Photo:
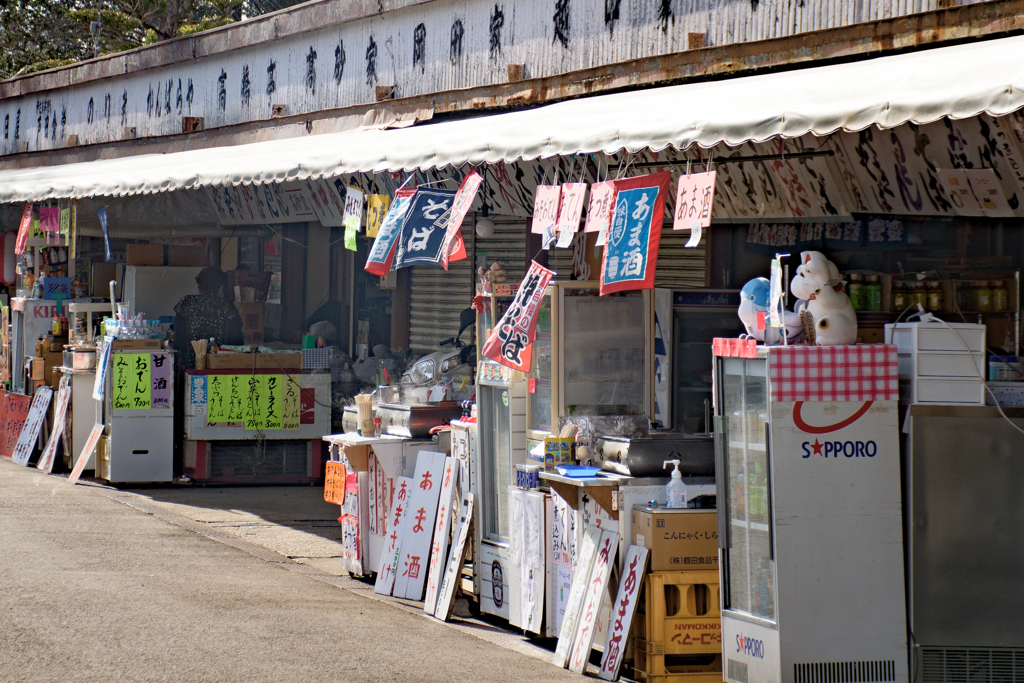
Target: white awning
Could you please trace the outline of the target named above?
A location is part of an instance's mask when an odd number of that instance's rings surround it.
[[[361,130],[161,155],[147,155],[0,173],[0,202],[142,194],[229,184],[261,183],[348,174],[434,168],[471,163],[526,160],[584,153],[653,150],[764,141],[777,136],[825,135],[841,129],[854,132],[872,125],[888,128],[910,121],[925,123],[944,117],[965,118],[984,112],[1000,116],[1024,106],[1024,35],[853,62],[717,81],[648,89],[562,102],[529,110],[392,130]]]

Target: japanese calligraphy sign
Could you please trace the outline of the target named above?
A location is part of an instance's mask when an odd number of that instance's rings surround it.
[[[602,264],[600,294],[633,289],[651,289],[654,285],[655,270],[670,174],[663,172],[619,181],[615,181],[616,192],[613,212]]]
[[[397,244],[393,270],[419,264],[441,266],[447,231],[437,225],[438,219],[451,207],[455,197],[456,191],[437,189],[418,189],[408,209]]]
[[[464,561],[465,550],[472,521],[474,505],[474,495],[467,492],[463,494],[453,538],[453,544],[448,558],[447,567],[441,585],[434,617],[446,622],[451,614],[454,602],[456,587],[460,580]]]
[[[570,244],[573,237],[577,232],[582,214],[583,206],[587,187],[586,183],[567,183],[562,186],[560,204],[557,223],[558,237],[557,244],[558,248],[567,248]]]
[[[545,249],[550,247],[556,236],[557,224],[561,193],[561,186],[556,185],[552,186],[538,185],[536,190],[533,219],[531,227],[531,233],[543,235],[542,244]]]
[[[67,410],[71,395],[70,375],[64,375],[60,382],[55,410],[54,423],[49,437],[36,468],[48,474],[52,472],[58,443],[63,434],[66,420]],[[68,443],[64,447],[68,449]]]
[[[436,222],[438,226],[446,230],[445,242],[442,248],[442,267],[447,271],[448,263],[463,259],[467,256],[461,233],[461,226],[471,207],[482,182],[482,177],[474,170],[465,176],[457,191],[451,206]]]
[[[393,596],[417,600],[422,600],[429,565],[430,544],[433,536],[440,493],[442,488],[446,457],[444,453],[419,451],[407,516],[401,539],[400,560],[397,566]]]
[[[345,498],[345,487],[347,472],[344,463],[333,461],[326,463],[326,468],[324,492],[324,498],[325,502],[338,505],[343,505]]]
[[[71,473],[68,478],[67,483],[71,485],[76,484],[81,475],[84,470],[87,463],[96,449],[100,438],[105,428],[104,423],[96,423],[92,429]]]
[[[324,179],[306,178],[302,184],[318,220],[323,226],[332,227],[338,227],[343,225],[344,209],[344,203],[331,181]]]
[[[449,457],[445,459],[443,479],[438,504],[433,541],[431,545],[430,561],[424,609],[428,614],[433,614],[436,609],[438,593],[445,571],[448,545],[448,538],[452,516],[452,507],[460,468],[457,457]]]
[[[40,229],[45,233],[58,233],[60,225],[60,211],[58,207],[40,207]]]
[[[684,174],[679,177],[676,198],[676,202],[673,225],[674,230],[691,229],[691,236],[685,246],[689,248],[696,247],[699,243],[703,229],[710,226],[713,203],[716,171],[711,171],[706,173]]]
[[[112,406],[114,410],[125,409],[151,409],[152,403],[151,362],[150,353],[116,353],[113,358],[113,367]]]
[[[545,569],[544,564],[544,540],[546,536],[543,523],[545,502],[542,494],[509,487],[508,491],[509,517],[509,547],[512,564],[519,567],[520,583],[520,627],[529,632],[540,633],[543,614]]]
[[[64,236],[68,236],[70,234],[71,216],[71,208],[60,209],[59,216],[59,233]]]
[[[397,477],[392,508],[389,516],[387,534],[379,563],[374,592],[379,594],[390,595],[395,581],[395,573],[401,549],[401,536],[405,524],[413,486],[414,479],[407,477]]]
[[[301,393],[291,376],[276,374],[210,374],[207,383],[207,421],[210,425],[221,423],[241,424],[248,430],[298,429],[300,425]]]
[[[416,189],[404,188],[397,191],[394,199],[383,218],[365,265],[365,270],[380,277],[384,277],[391,270],[397,244],[403,228],[406,216],[416,193]]]
[[[12,454],[12,459],[15,464],[26,466],[32,454],[52,397],[52,388],[44,385],[38,388],[33,398],[31,406],[20,433],[17,444]]]
[[[387,195],[372,194],[367,197],[367,219],[366,224],[368,237],[376,237],[391,203],[391,198]]]
[[[173,358],[167,353],[152,353],[150,367],[151,389],[151,404],[153,408],[170,408],[172,372]]]
[[[506,366],[526,372],[530,370],[532,358],[532,343],[535,337],[537,314],[547,286],[555,273],[534,261],[521,284],[512,303],[492,332],[482,350],[482,355]]]
[[[358,232],[361,223],[363,202],[363,194],[361,190],[355,187],[349,186],[346,191],[346,196],[343,223],[345,227]]]
[[[364,573],[363,555],[364,557],[365,522],[361,517],[362,506],[360,499],[360,472],[347,472],[345,480],[345,501],[342,507],[343,514],[339,519],[342,529],[342,548],[343,568],[348,571],[360,574]]]
[[[610,224],[615,190],[614,180],[591,184],[590,193],[590,199],[585,226],[585,232],[598,232],[597,246],[605,246],[607,238],[607,229]]]
[[[559,632],[559,637],[552,663],[556,666],[564,668],[567,664],[573,645],[578,623],[595,558],[598,543],[601,539],[602,533],[601,529],[595,526],[588,526],[580,551],[575,569],[575,574],[562,623]]]
[[[579,616],[579,621],[568,668],[575,673],[582,674],[589,660],[596,628],[596,624],[606,590],[618,546],[618,533],[605,528],[598,543],[594,563],[584,595],[583,607]]]
[[[614,602],[600,669],[600,677],[605,680],[614,680],[618,678],[621,661],[627,647],[630,630],[640,590],[646,570],[649,550],[641,546],[631,545],[628,551],[617,594]]]
[[[28,396],[0,391],[0,397],[2,397],[0,420],[0,455],[11,457],[16,446],[31,405],[32,398]]]
[[[15,253],[19,255],[24,254],[32,223],[33,217],[33,207],[32,203],[26,203],[19,226],[15,247]]]
[[[288,375],[282,375],[282,404],[281,429],[299,429],[302,422],[303,399],[302,394],[305,390],[300,388],[294,376]]]

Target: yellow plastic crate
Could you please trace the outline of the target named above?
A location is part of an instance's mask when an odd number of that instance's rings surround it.
[[[638,604],[638,616],[635,621],[634,638],[644,643],[644,653],[652,655],[691,655],[722,652],[719,577],[718,571],[688,572],[654,572],[645,577],[643,595]]]

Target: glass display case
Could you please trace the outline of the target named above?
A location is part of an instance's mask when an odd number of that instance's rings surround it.
[[[775,570],[769,506],[771,502],[770,483],[771,464],[768,451],[769,397],[766,367],[768,361],[761,359],[722,358],[720,365],[719,402],[722,424],[724,459],[725,516],[728,523],[724,525],[725,551],[723,560],[723,607],[773,621],[775,617]]]

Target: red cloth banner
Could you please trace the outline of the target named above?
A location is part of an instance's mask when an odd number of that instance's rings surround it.
[[[547,286],[555,273],[533,261],[519,288],[512,304],[495,327],[482,350],[482,355],[508,367],[525,372],[530,370],[532,359],[532,343],[535,339],[537,314]]]
[[[20,223],[15,246],[15,254],[19,255],[24,254],[28,238],[30,233],[33,216],[33,207],[32,203],[27,203],[24,210]]]

